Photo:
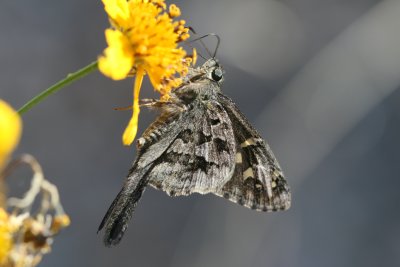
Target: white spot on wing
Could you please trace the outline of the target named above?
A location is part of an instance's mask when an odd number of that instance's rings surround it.
[[[256,145],[256,143],[254,139],[255,138],[249,138],[242,143],[241,144],[240,146],[243,148],[244,148],[251,145]]]
[[[251,177],[254,178],[254,174],[252,168],[250,167],[245,171],[243,172],[243,176],[244,180],[245,180]]]
[[[267,192],[269,199],[272,199],[272,187],[270,182],[269,184],[268,180],[266,184],[267,186]]]
[[[235,158],[236,163],[242,163],[242,156],[241,152],[237,152],[236,155],[236,160]]]

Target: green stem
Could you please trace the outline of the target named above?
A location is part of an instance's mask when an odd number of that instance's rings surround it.
[[[45,90],[30,100],[23,106],[17,112],[21,115],[28,111],[33,107],[44,100],[44,99],[66,86],[86,76],[94,71],[98,69],[98,63],[99,62],[95,61],[73,73],[68,74],[66,77],[50,87]]]

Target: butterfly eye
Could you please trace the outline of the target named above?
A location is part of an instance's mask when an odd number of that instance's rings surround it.
[[[213,70],[211,74],[213,80],[217,82],[221,80],[223,77],[223,73],[221,69],[219,68],[217,68]]]

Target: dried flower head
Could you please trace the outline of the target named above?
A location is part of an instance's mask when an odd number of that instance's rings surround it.
[[[0,266],[15,267],[29,267],[36,266],[41,260],[44,255],[50,252],[53,240],[60,230],[68,226],[70,222],[69,218],[64,212],[60,202],[57,188],[45,179],[40,166],[36,160],[30,155],[25,155],[13,161],[5,168],[4,173],[0,172],[0,179],[3,179],[5,174],[22,164],[28,164],[33,170],[33,176],[30,188],[21,199],[15,198],[8,198],[7,203],[12,212],[8,212],[4,207],[0,207]],[[39,198],[40,210],[33,212],[32,207],[34,201]]]
[[[144,75],[147,74],[155,90],[159,91],[163,96],[168,95],[171,89],[179,85],[182,80],[175,75],[185,75],[188,70],[188,63],[186,59],[186,53],[178,43],[189,38],[188,30],[183,20],[173,20],[181,14],[180,9],[175,5],[169,5],[168,11],[164,0],[103,0],[104,5],[112,27],[105,31],[106,39],[108,46],[105,50],[103,55],[99,57],[99,68],[102,73],[111,78],[117,80],[123,79],[131,75],[136,75],[134,87],[133,115],[123,135],[123,141],[124,145],[130,145],[134,139],[137,129],[139,110],[139,93]]]

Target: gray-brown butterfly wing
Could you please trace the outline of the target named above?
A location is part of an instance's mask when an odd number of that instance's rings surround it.
[[[191,105],[186,117],[180,126],[180,132],[163,154],[149,174],[149,184],[164,191],[171,196],[187,195],[193,193],[199,193],[203,194],[210,193],[222,188],[229,180],[233,173],[234,169],[235,153],[236,147],[233,130],[230,124],[229,116],[222,105],[214,100],[201,101],[197,98]]]
[[[252,209],[263,211],[287,210],[290,206],[291,200],[290,190],[278,162],[269,147],[236,106],[233,101],[224,95],[220,94],[219,101],[223,106],[228,114],[234,131],[236,148],[235,161],[236,163],[233,175],[227,183],[220,189],[216,190],[215,194],[222,196],[232,201]]]

